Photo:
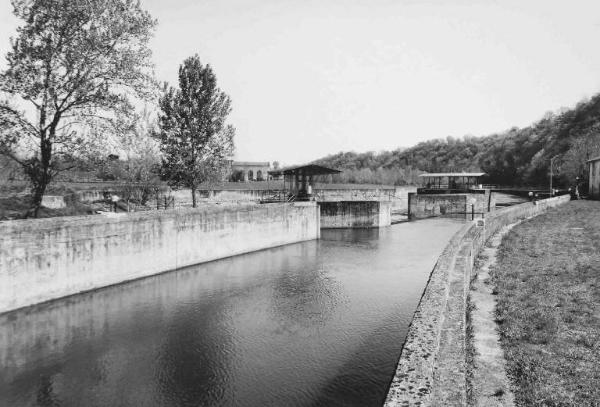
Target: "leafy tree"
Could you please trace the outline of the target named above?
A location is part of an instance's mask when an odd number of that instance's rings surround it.
[[[102,122],[106,124],[118,116],[132,112],[131,95],[148,99],[151,95],[153,82],[151,74],[150,50],[147,45],[156,23],[154,19],[135,0],[12,0],[14,13],[23,23],[17,30],[17,36],[11,40],[11,48],[7,55],[7,69],[0,74],[0,90],[9,97],[0,103],[0,151],[21,165],[31,181],[33,214],[37,215],[46,187],[61,169],[57,157],[84,143],[85,127]]]
[[[196,192],[200,184],[223,179],[223,173],[228,167],[228,160],[233,155],[235,129],[230,125],[226,125],[226,119],[231,109],[231,99],[217,85],[217,78],[209,65],[203,66],[198,55],[186,59],[179,69],[179,89],[165,86],[165,91],[160,100],[159,127],[158,133],[163,159],[162,174],[170,185],[183,187],[191,189],[193,207],[196,207]]]

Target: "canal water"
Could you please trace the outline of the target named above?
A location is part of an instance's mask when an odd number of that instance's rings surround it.
[[[395,225],[387,228],[368,230],[323,230],[321,240],[290,245],[225,259],[75,296],[0,316],[0,406],[380,406],[385,398],[411,318],[437,258],[451,237],[462,226],[458,220],[436,219]]]

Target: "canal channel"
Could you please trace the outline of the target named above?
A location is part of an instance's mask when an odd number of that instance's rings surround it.
[[[403,223],[380,229],[357,229],[323,230],[321,240],[288,245],[203,264],[79,295],[0,315],[0,405],[5,406],[380,406],[385,398],[410,321],[437,258],[462,223],[452,219],[432,219]]]

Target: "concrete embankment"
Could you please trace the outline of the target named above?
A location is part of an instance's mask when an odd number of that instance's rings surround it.
[[[319,238],[319,210],[314,202],[306,203],[257,205],[240,208],[185,209],[134,213],[114,217],[92,216],[9,221],[0,223],[0,313],[34,304],[203,262],[286,244]]]
[[[385,402],[386,407],[411,405],[432,406],[463,406],[467,404],[466,316],[467,312],[467,300],[475,259],[486,241],[503,227],[519,220],[541,214],[549,208],[569,202],[569,195],[530,203],[526,203],[502,209],[486,215],[485,221],[477,221],[467,224],[453,237],[436,264],[412,321],[405,341],[400,359]]]

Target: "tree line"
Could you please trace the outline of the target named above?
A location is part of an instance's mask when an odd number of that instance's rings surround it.
[[[21,22],[6,54],[7,67],[0,74],[0,154],[22,169],[31,186],[31,216],[37,216],[47,186],[61,173],[85,165],[97,169],[111,166],[111,152],[121,157],[122,179],[138,183],[155,182],[158,175],[172,186],[183,186],[192,189],[195,207],[195,190],[199,184],[220,177],[227,160],[233,155],[235,128],[226,122],[231,109],[231,100],[217,85],[216,75],[210,66],[202,64],[197,54],[185,59],[179,68],[177,88],[166,84],[160,85],[153,74],[153,65],[148,44],[158,23],[136,0],[12,0],[13,12]]]
[[[318,159],[315,163],[343,170],[335,181],[341,182],[410,184],[416,182],[416,175],[425,172],[460,172],[481,171],[487,174],[486,183],[515,186],[540,186],[549,184],[550,166],[552,158],[555,185],[569,186],[574,184],[577,177],[584,181],[587,177],[586,161],[600,154],[600,93],[570,109],[563,108],[560,112],[547,112],[542,119],[525,128],[512,128],[506,131],[482,137],[468,136],[457,138],[449,136],[444,139],[435,139],[419,143],[413,147],[391,151],[358,153],[352,152],[342,152]]]

